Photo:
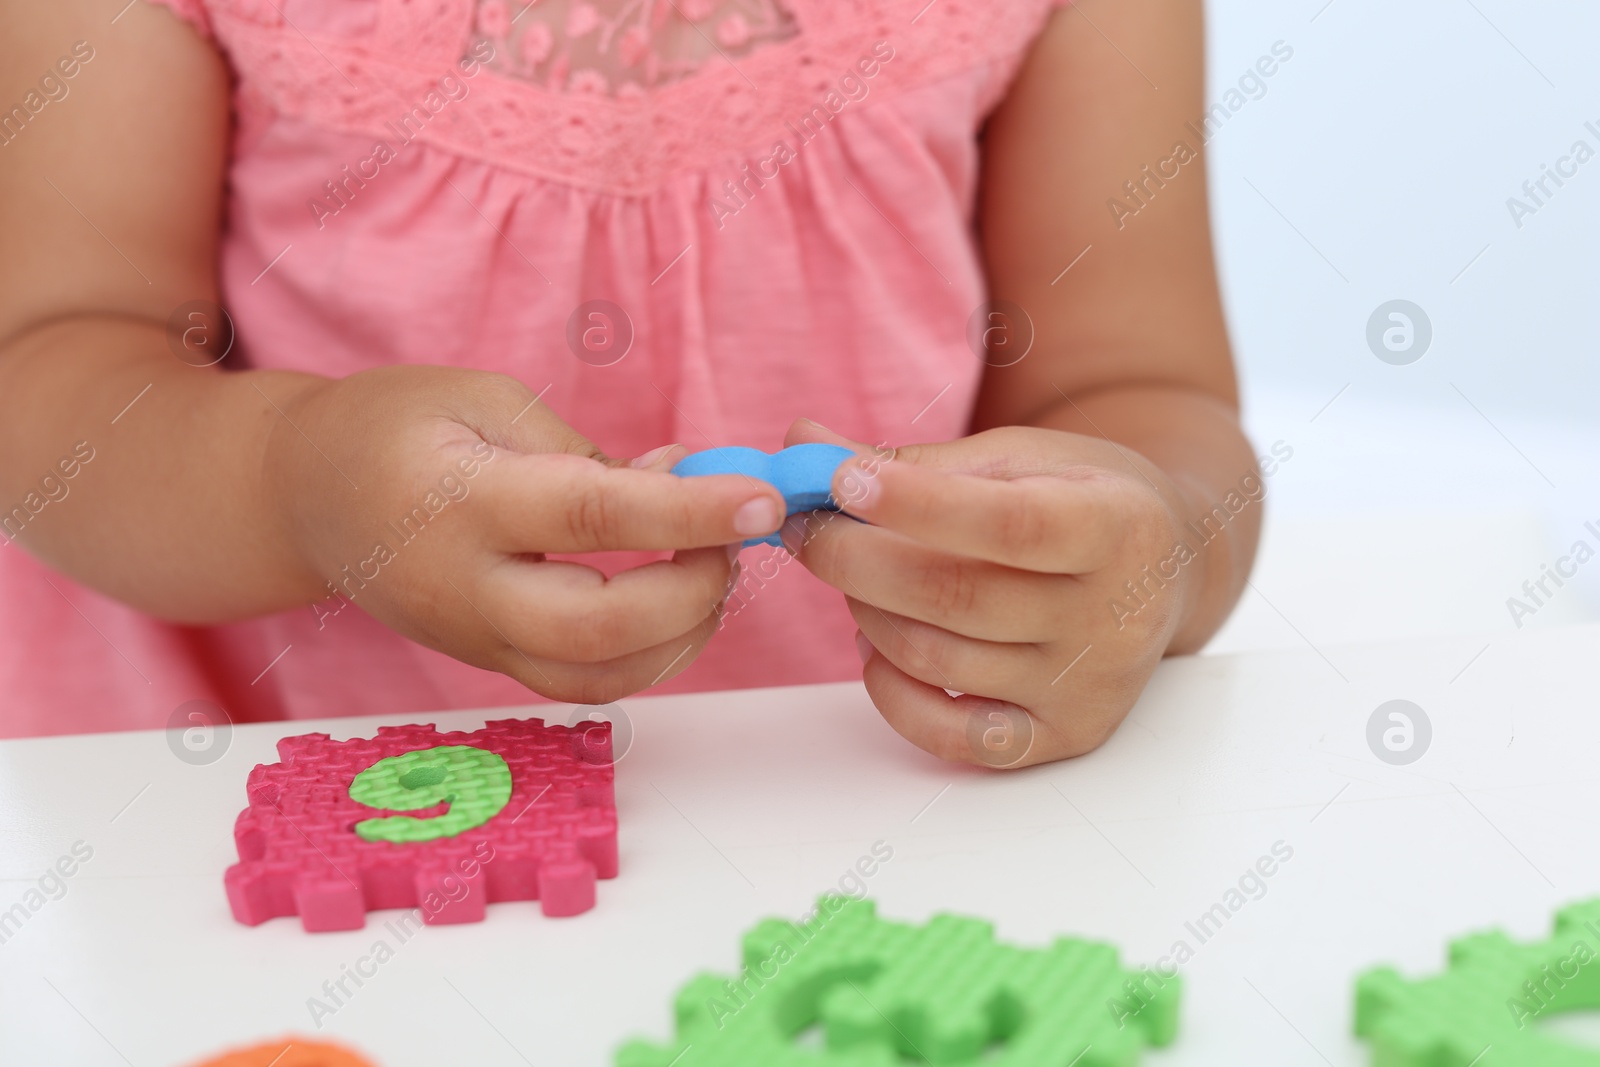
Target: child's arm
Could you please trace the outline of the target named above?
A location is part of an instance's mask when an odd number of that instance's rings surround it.
[[[331,579],[369,613],[409,636],[556,698],[602,702],[646,686],[673,662],[685,667],[713,630],[729,574],[729,555],[719,546],[776,528],[783,512],[776,491],[735,477],[682,480],[661,472],[674,456],[658,456],[654,472],[609,459],[511,378],[454,369],[395,366],[335,381],[300,373],[191,367],[170,349],[165,324],[179,304],[218,298],[214,273],[228,132],[228,78],[214,50],[166,10],[134,3],[112,24],[120,3],[0,1],[0,100],[20,100],[46,76],[68,88],[0,146],[0,517],[7,537],[67,575],[153,614],[189,623],[237,619],[327,598]],[[606,579],[588,567],[544,560],[542,553],[687,547],[673,559]],[[430,490],[452,499],[421,537],[401,547],[387,527],[422,506]],[[81,40],[93,55],[66,80],[56,65]],[[770,508],[766,521],[736,523],[736,512],[756,500]],[[393,559],[373,561],[378,540],[397,546]],[[376,576],[356,586],[345,567]]]
[[[1205,118],[1202,0],[1088,0],[1058,14],[988,131],[985,160],[984,243],[992,291],[1033,311],[1037,334],[1034,353],[1014,367],[990,370],[975,414],[974,431],[1013,424],[1047,427],[1117,442],[1146,457],[1171,478],[1184,497],[1183,518],[1198,521],[1257,470],[1253,449],[1240,428],[1235,374],[1218,288],[1208,214],[1207,161],[1197,132]],[[1253,505],[1237,515],[1201,553],[1168,652],[1197,651],[1227,617],[1249,572],[1258,538],[1261,508]],[[1062,277],[1061,268],[1091,244],[1083,259]],[[1125,188],[1133,180],[1138,200]]]
[[[1239,425],[1234,375],[1213,266],[1202,146],[1192,127],[1203,115],[1203,30],[1200,0],[1084,0],[1056,14],[985,133],[981,227],[992,295],[1025,308],[1036,334],[1030,352],[1015,365],[988,367],[973,424],[977,435],[949,444],[901,448],[895,460],[835,479],[846,508],[875,524],[828,523],[800,551],[807,565],[844,592],[874,653],[865,667],[866,683],[884,716],[912,741],[948,758],[1011,766],[1059,758],[1095,748],[1120,724],[1163,653],[1198,649],[1228,615],[1248,573],[1259,531],[1261,485],[1255,459]],[[823,430],[801,426],[789,441],[834,439]],[[1130,180],[1146,187],[1136,202],[1123,184]],[[1011,322],[1013,344],[1025,329]]]

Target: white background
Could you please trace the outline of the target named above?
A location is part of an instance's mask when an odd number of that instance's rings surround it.
[[[1511,632],[1505,600],[1582,535],[1583,520],[1600,520],[1600,360],[1595,359],[1600,310],[1600,158],[1593,160],[1518,230],[1504,202],[1583,137],[1600,152],[1586,119],[1600,127],[1599,9],[1593,3],[1501,0],[1213,0],[1210,11],[1211,98],[1215,100],[1280,39],[1294,49],[1261,96],[1234,114],[1209,143],[1214,217],[1227,307],[1244,383],[1248,424],[1258,445],[1283,440],[1296,452],[1270,484],[1267,530],[1255,585],[1212,651],[1440,633]],[[1396,297],[1413,301],[1429,314],[1435,335],[1427,355],[1410,366],[1388,366],[1365,345],[1366,320],[1378,305]],[[1600,618],[1599,560],[1525,624]]]

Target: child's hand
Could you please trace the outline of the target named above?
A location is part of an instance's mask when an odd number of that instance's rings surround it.
[[[783,535],[786,547],[823,580],[844,592],[861,634],[865,684],[880,712],[906,739],[940,757],[999,766],[1020,766],[1081,754],[1101,744],[1124,718],[1178,628],[1203,560],[1188,561],[1172,578],[1148,580],[1184,538],[1184,503],[1178,490],[1155,465],[1106,441],[1051,429],[1007,426],[948,443],[900,448],[891,459],[803,420],[792,428],[786,444],[823,440],[856,448],[863,456],[840,467],[832,483],[835,499],[870,526],[822,513],[789,520]],[[1145,583],[1143,609],[1124,585]]]
[[[734,476],[683,479],[664,473],[683,450],[673,445],[630,462],[606,457],[513,378],[467,370],[409,366],[369,371],[306,389],[284,403],[266,449],[264,488],[307,572],[384,623],[415,640],[472,664],[506,674],[547,697],[581,703],[604,703],[646,687],[690,664],[714,631],[732,577],[729,544],[777,530],[785,510],[773,487]],[[546,559],[546,553],[677,549],[672,558],[627,570],[609,578],[587,565]]]

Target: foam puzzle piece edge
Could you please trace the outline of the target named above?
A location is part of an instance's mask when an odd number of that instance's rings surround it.
[[[235,1049],[195,1065],[195,1067],[375,1067],[370,1061],[339,1045],[308,1040],[298,1037],[286,1037],[279,1040],[245,1048]]]
[[[1600,897],[1563,907],[1555,917],[1551,936],[1543,941],[1515,942],[1498,930],[1472,934],[1451,942],[1447,969],[1433,975],[1407,980],[1391,967],[1378,967],[1359,975],[1355,990],[1354,1030],[1371,1046],[1374,1067],[1600,1067],[1600,1050],[1575,1046],[1531,1024],[1560,1011],[1600,1009]]]
[[[1063,938],[1036,950],[997,943],[989,922],[941,913],[922,926],[879,919],[872,901],[828,895],[799,923],[769,918],[743,937],[743,967],[737,975],[700,974],[683,987],[675,1001],[676,1036],[665,1044],[636,1039],[617,1051],[617,1067],[899,1067],[908,1062],[997,1067],[1133,1067],[1145,1045],[1168,1045],[1176,1036],[1180,982],[1176,974],[1124,970],[1110,944]]]

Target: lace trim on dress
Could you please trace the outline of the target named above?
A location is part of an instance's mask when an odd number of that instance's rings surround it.
[[[622,99],[641,100],[653,89],[692,75],[709,62],[733,62],[766,43],[787,39],[798,32],[793,16],[769,0],[478,0],[474,26],[476,40],[489,42],[496,56],[488,65],[496,73],[541,85],[550,91],[614,95]]]
[[[824,127],[845,108],[978,68],[975,107],[980,117],[999,99],[1039,26],[1059,0],[1019,0],[1001,7],[984,0],[862,0],[849,4],[790,0],[761,25],[735,52],[720,45],[693,62],[693,48],[677,43],[659,54],[654,82],[623,60],[621,41],[638,15],[620,0],[612,10],[611,36],[600,49],[601,20],[590,27],[582,0],[538,0],[518,24],[544,4],[563,24],[568,63],[561,92],[551,89],[557,46],[538,63],[506,51],[526,48],[528,29],[506,31],[503,49],[481,31],[481,12],[471,0],[322,0],[322,5],[378,5],[371,30],[355,37],[323,35],[303,17],[290,23],[279,0],[207,0],[211,26],[240,79],[239,91],[254,107],[323,126],[383,138],[395,149],[393,130],[442,149],[517,172],[620,195],[647,195],[673,176],[767,153],[789,127]],[[714,0],[710,15],[687,24],[714,37],[729,18],[750,8]],[[595,75],[573,86],[575,53]],[[575,52],[570,23],[577,16],[583,50]],[[671,0],[695,15],[694,0]],[[586,65],[605,56],[610,67]]]

